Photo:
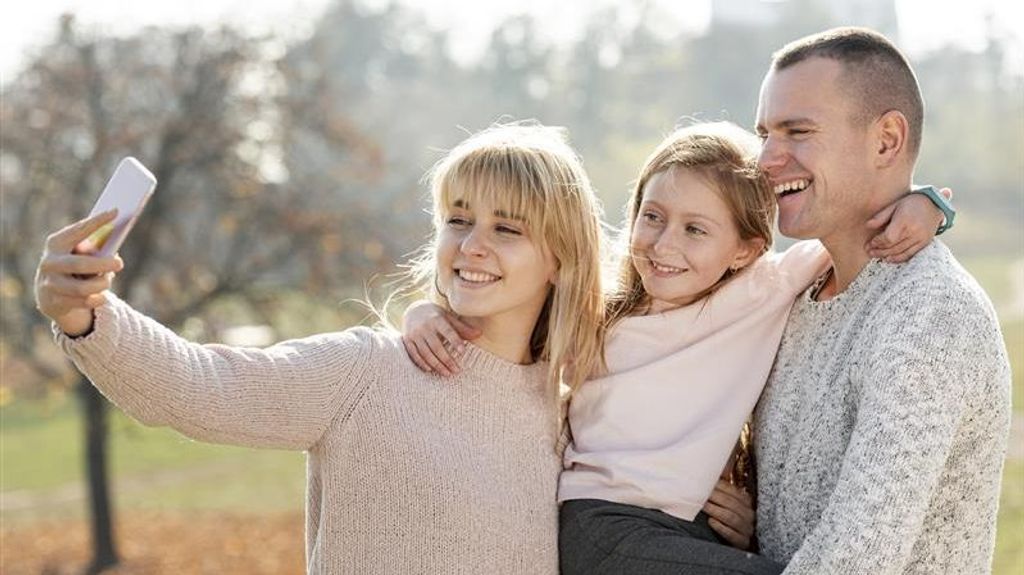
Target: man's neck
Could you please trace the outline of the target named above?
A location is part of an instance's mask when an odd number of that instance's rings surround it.
[[[832,261],[832,272],[825,285],[819,290],[816,298],[820,301],[828,300],[846,290],[853,282],[871,259],[866,251],[865,246],[870,236],[869,232],[865,229],[862,233],[851,232],[835,235],[821,240],[829,254]]]
[[[870,230],[866,224],[868,218],[899,198],[910,188],[909,173],[905,178],[901,177],[899,183],[893,184],[878,182],[875,189],[882,193],[875,193],[876,204],[875,209],[864,218],[864,223],[847,229],[837,230],[827,237],[821,238],[821,242],[829,253],[833,263],[832,274],[817,295],[817,300],[826,300],[845,291],[853,282],[871,259],[866,250],[866,245],[878,230]]]

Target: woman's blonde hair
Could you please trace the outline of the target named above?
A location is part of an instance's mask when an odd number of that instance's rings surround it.
[[[654,175],[674,169],[691,170],[707,181],[726,203],[742,240],[762,239],[765,252],[772,244],[772,226],[776,211],[775,200],[766,180],[757,168],[756,157],[759,145],[754,135],[729,122],[715,122],[694,124],[677,130],[664,139],[647,159],[641,169],[627,206],[627,225],[623,232],[623,240],[628,246],[644,195],[646,186]],[[608,297],[607,321],[609,326],[643,308],[651,303],[627,249],[621,265],[614,291]],[[703,293],[701,297],[709,295],[723,285],[735,273],[728,270],[723,277]]]
[[[600,205],[579,158],[568,143],[564,130],[532,123],[495,125],[470,137],[451,150],[428,174],[433,203],[434,238],[415,261],[413,267],[414,282],[438,305],[450,310],[446,297],[436,287],[436,240],[457,199],[474,206],[481,203],[524,218],[530,237],[553,255],[557,266],[556,277],[529,341],[533,360],[549,362],[549,378],[557,393],[559,381],[574,388],[591,373],[601,358],[601,333],[604,323],[604,303],[600,278],[601,214]]]

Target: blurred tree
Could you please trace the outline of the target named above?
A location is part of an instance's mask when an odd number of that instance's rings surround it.
[[[288,88],[285,99],[291,114],[290,124],[307,128],[289,133],[282,144],[283,156],[292,180],[313,193],[333,188],[340,176],[353,173],[351,169],[371,167],[379,175],[372,193],[346,197],[346,205],[381,214],[388,228],[405,232],[376,237],[367,250],[405,253],[429,232],[429,222],[424,216],[420,181],[425,171],[441,156],[440,151],[466,136],[455,127],[466,124],[476,109],[466,91],[466,74],[448,55],[446,34],[431,30],[420,18],[395,2],[374,11],[353,0],[336,0],[317,22],[310,36],[288,47],[278,67]],[[339,164],[329,142],[317,134],[319,125],[371,134],[379,144],[371,155],[356,158],[357,164]]]
[[[379,244],[367,250],[378,217],[359,204],[346,203],[346,196],[377,177],[377,146],[335,108],[329,117],[310,117],[319,110],[305,105],[328,97],[314,90],[298,98],[290,97],[278,67],[266,53],[270,43],[242,36],[226,28],[218,31],[148,29],[130,37],[86,37],[66,15],[56,40],[40,48],[25,71],[4,87],[0,117],[5,128],[0,167],[4,193],[2,260],[1,346],[32,367],[43,380],[69,379],[67,367],[53,357],[48,324],[34,309],[32,281],[44,234],[83,216],[121,156],[134,155],[151,168],[160,183],[122,252],[126,265],[115,284],[116,292],[166,325],[176,327],[224,297],[265,304],[269,288],[304,280],[310,294],[334,294],[369,273],[389,267],[394,254]],[[77,381],[86,420],[87,466],[95,552],[89,572],[96,573],[117,562],[106,472],[106,402],[83,377]],[[314,139],[325,146],[321,164],[331,169],[311,187],[310,182],[291,183],[282,144]]]

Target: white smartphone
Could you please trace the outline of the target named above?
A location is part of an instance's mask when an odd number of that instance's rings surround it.
[[[157,182],[155,177],[143,164],[133,157],[126,157],[119,164],[90,213],[90,216],[116,208],[118,212],[114,221],[105,225],[91,235],[85,242],[90,253],[97,256],[110,257],[117,253],[154,190]]]

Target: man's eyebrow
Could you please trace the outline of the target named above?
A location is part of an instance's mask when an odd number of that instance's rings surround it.
[[[772,124],[772,127],[776,129],[784,129],[791,128],[795,126],[803,126],[815,124],[814,120],[808,117],[798,117],[796,118],[790,118],[778,121]],[[759,122],[756,127],[757,131],[764,131],[767,129],[764,123]]]

